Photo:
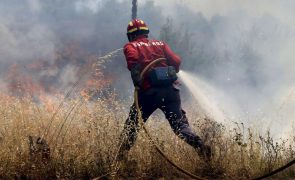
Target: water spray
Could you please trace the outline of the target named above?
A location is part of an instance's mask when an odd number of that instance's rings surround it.
[[[225,119],[226,119],[224,114],[218,106],[216,102],[211,98],[210,97],[206,91],[210,88],[208,84],[197,77],[186,72],[181,70],[179,73],[179,77],[191,93],[196,101],[198,102],[200,106],[208,117],[220,123],[224,123]]]

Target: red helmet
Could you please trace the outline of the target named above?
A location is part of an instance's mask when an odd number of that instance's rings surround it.
[[[147,34],[149,33],[149,29],[145,22],[143,20],[137,19],[133,19],[133,20],[129,22],[127,29],[127,35],[136,35]]]

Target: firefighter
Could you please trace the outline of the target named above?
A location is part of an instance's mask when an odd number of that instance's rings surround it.
[[[205,145],[203,141],[192,130],[189,125],[185,112],[181,107],[181,102],[176,73],[179,72],[179,67],[181,63],[180,57],[173,52],[165,42],[157,40],[148,40],[149,29],[145,22],[139,19],[134,19],[128,24],[127,31],[127,35],[129,42],[124,47],[124,54],[127,62],[127,66],[131,73],[131,77],[135,86],[139,88],[138,93],[138,100],[140,108],[142,112],[142,119],[146,122],[150,115],[158,108],[164,113],[174,133],[194,148],[196,149],[200,156],[208,160],[211,156],[211,150],[210,146]],[[139,126],[135,104],[133,104],[130,109],[129,116],[126,121],[124,127],[121,137],[121,144],[118,159],[122,160],[135,142],[137,137],[137,133]],[[159,58],[164,58],[167,60],[157,63],[141,80],[140,75],[141,71],[150,63]],[[167,77],[161,79],[161,74],[167,74],[171,75],[171,78]],[[159,77],[156,76],[160,73]]]

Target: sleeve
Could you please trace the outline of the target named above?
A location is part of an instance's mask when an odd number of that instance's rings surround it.
[[[174,66],[174,67],[177,73],[178,71],[179,73],[179,69],[181,62],[181,58],[171,50],[171,49],[165,42],[164,46],[164,50],[167,60],[168,60],[170,65]]]
[[[138,65],[139,55],[137,49],[133,46],[131,45],[133,44],[126,44],[124,47],[124,53],[127,63],[127,67],[130,71],[137,63]]]

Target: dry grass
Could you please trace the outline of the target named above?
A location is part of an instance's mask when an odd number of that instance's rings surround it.
[[[0,102],[0,122],[1,126],[0,133],[0,179],[90,179],[109,172],[117,147],[119,135],[128,112],[129,104],[118,101],[114,98],[100,99],[94,102],[80,103],[69,116],[60,134],[59,130],[69,111],[80,99],[72,99],[67,101],[54,120],[49,132],[45,138],[51,150],[51,160],[33,159],[29,154],[29,135],[42,136],[58,104],[52,103],[52,105],[36,103],[29,99],[19,99],[1,95]],[[169,157],[186,169],[198,175],[213,179],[248,179],[268,172],[294,158],[294,138],[287,141],[274,142],[269,133],[261,136],[249,129],[245,129],[242,124],[237,123],[235,129],[228,129],[221,125],[200,117],[192,110],[188,110],[188,116],[194,129],[214,147],[215,157],[210,168],[199,159],[196,152],[189,146],[175,136],[162,116],[155,115],[148,121],[147,126],[150,130],[154,138],[160,145]],[[128,155],[128,160],[124,162],[116,177],[120,178],[130,178],[155,179],[188,178],[169,165],[155,150],[142,132],[141,132],[135,146]],[[282,178],[295,178],[293,167],[276,176]]]

